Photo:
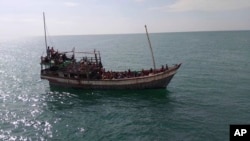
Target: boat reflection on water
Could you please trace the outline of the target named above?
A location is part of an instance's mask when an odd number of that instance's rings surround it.
[[[169,94],[171,93],[169,90],[165,89],[153,89],[135,90],[85,90],[76,88],[72,88],[62,87],[58,86],[50,85],[50,94],[59,95],[63,94],[64,95],[72,96],[73,97],[77,97],[81,99],[90,98],[99,98],[104,97],[109,98],[107,97],[114,98],[122,98],[149,99],[164,99],[168,98]]]

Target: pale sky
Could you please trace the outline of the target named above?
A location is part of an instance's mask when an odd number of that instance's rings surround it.
[[[46,22],[48,29],[50,35],[74,35],[97,34],[108,34],[131,33],[144,33],[144,25],[147,24],[150,32],[171,32],[194,31],[234,30],[250,30],[250,0],[0,0],[0,37],[17,37],[39,35],[43,35],[43,18],[42,13],[45,12],[46,16]]]

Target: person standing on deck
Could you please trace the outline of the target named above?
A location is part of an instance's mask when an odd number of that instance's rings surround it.
[[[50,47],[48,45],[47,52],[47,58],[50,59]]]

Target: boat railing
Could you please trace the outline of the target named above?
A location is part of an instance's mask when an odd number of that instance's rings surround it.
[[[67,57],[69,53],[70,54],[73,56],[71,58],[77,59],[78,61],[83,59],[84,58],[88,61],[99,63],[101,62],[101,60],[100,51],[97,51],[95,50],[91,52],[75,52],[74,49],[71,51],[65,51],[61,52],[55,51],[53,54],[63,55],[67,55]],[[52,54],[50,54],[49,56],[41,57],[41,63],[45,62],[43,61],[43,60],[47,59],[46,63],[47,62],[54,59],[55,58],[51,58]]]

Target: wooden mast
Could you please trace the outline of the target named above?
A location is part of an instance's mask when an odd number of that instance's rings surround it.
[[[47,56],[49,56],[48,52],[47,51],[47,46],[48,48],[47,43],[47,39],[46,35],[47,37],[46,32],[46,26],[45,17],[45,13],[43,11],[43,16],[44,26],[45,40],[45,48],[46,50],[45,51],[47,52]]]
[[[154,56],[153,51],[150,40],[147,29],[147,26],[145,24],[145,28],[146,32],[149,45],[151,52],[152,59],[154,68],[155,71],[156,69],[156,68]]]

